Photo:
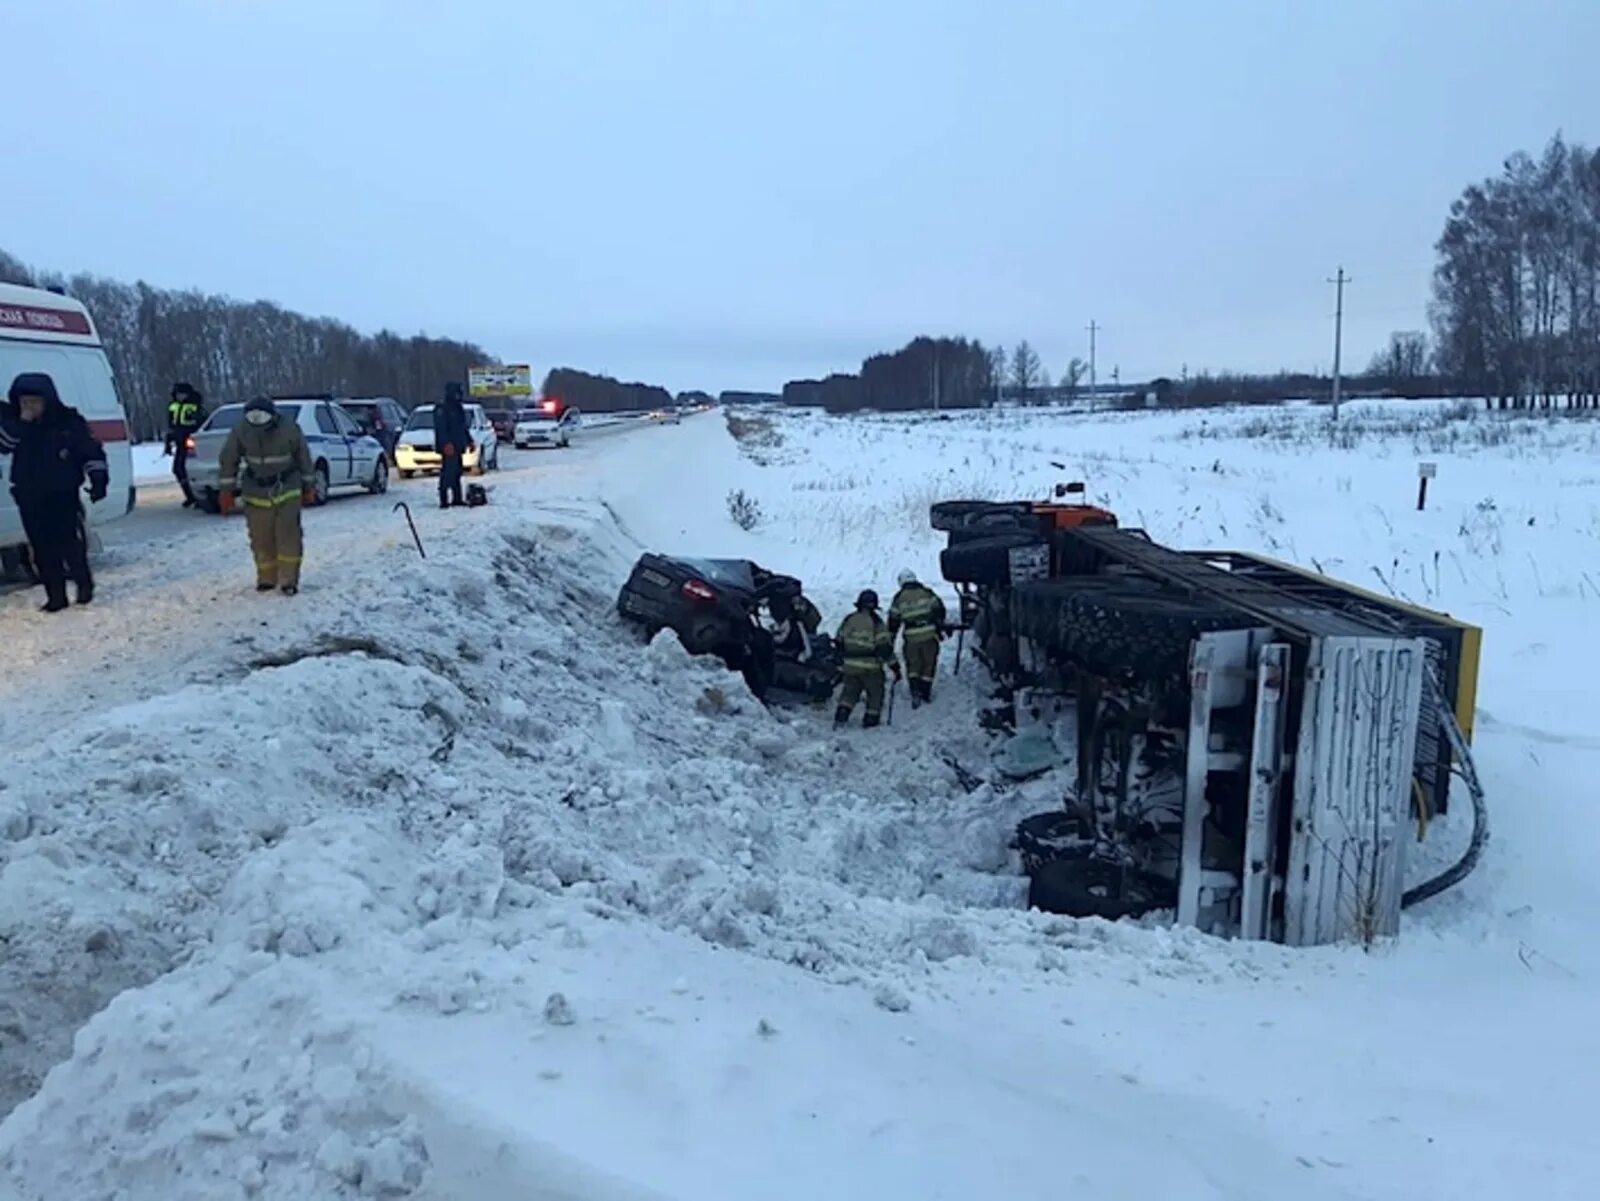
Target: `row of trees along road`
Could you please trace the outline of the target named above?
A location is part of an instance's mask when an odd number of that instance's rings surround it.
[[[645,412],[668,407],[673,401],[672,395],[662,387],[637,383],[623,383],[613,378],[566,367],[550,370],[543,380],[542,393],[546,398],[557,398],[564,404],[589,412]]]
[[[266,302],[240,302],[221,296],[125,283],[86,274],[68,276],[34,271],[0,250],[0,282],[58,288],[88,306],[103,340],[135,438],[142,440],[161,437],[171,384],[182,379],[197,386],[212,404],[246,399],[258,393],[329,392],[349,396],[392,396],[408,408],[438,398],[446,381],[466,381],[469,366],[497,362],[480,347],[468,342],[388,332],[366,336],[340,321],[305,316]]]
[[[1431,312],[1440,370],[1501,408],[1600,406],[1600,154],[1556,136],[1537,159],[1520,152],[1507,160],[1500,175],[1469,186],[1453,204],[1437,249]]]

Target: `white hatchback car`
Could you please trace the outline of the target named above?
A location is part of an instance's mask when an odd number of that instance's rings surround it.
[[[519,449],[530,449],[537,446],[570,447],[573,438],[582,427],[581,414],[577,408],[569,406],[559,410],[552,401],[547,401],[538,409],[526,410],[519,414],[515,429],[514,442]]]
[[[434,444],[433,405],[423,405],[413,411],[395,447],[396,466],[402,478],[408,479],[419,473],[438,472],[442,465],[442,456]],[[499,468],[498,437],[483,406],[475,403],[465,404],[470,444],[463,456],[463,471],[476,475]]]

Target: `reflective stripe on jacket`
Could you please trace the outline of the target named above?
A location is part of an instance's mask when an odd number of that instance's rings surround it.
[[[879,671],[886,665],[894,663],[893,638],[877,613],[858,609],[849,615],[840,626],[837,639],[842,655],[842,666],[848,669]]]
[[[268,425],[260,428],[241,420],[231,431],[221,453],[219,487],[226,491],[237,487],[246,503],[286,503],[313,482],[314,468],[307,443],[297,423],[280,416]]]
[[[891,604],[888,623],[892,635],[904,627],[906,641],[923,641],[936,638],[946,619],[945,606],[938,596],[922,584],[908,584],[901,588]]]
[[[194,433],[202,423],[202,406],[198,400],[191,399],[175,400],[169,403],[167,412],[170,431],[175,435],[181,434],[186,435]]]

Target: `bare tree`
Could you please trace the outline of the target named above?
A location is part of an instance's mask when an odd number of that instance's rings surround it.
[[[1087,373],[1088,363],[1080,357],[1073,357],[1059,378],[1060,384],[1072,393],[1076,393]]]
[[[990,378],[989,383],[994,403],[998,404],[1002,398],[1002,394],[1008,370],[1009,358],[1004,346],[996,346],[987,353],[987,361]]]
[[[1010,364],[1009,384],[1025,401],[1041,384],[1043,369],[1040,357],[1028,341],[1024,340],[1017,345],[1012,354]]]
[[[1553,406],[1562,395],[1570,407],[1600,405],[1600,154],[1555,137],[1538,159],[1520,153],[1509,157],[1500,176],[1469,187],[1455,200],[1438,243],[1431,311],[1440,369],[1501,407]]]
[[[1431,358],[1427,336],[1419,331],[1397,331],[1392,333],[1386,347],[1374,356],[1368,369],[1368,374],[1381,378],[1392,386],[1416,382],[1428,374]]]
[[[87,274],[68,277],[35,271],[0,251],[0,280],[61,288],[89,308],[105,346],[135,437],[155,438],[163,427],[165,402],[172,382],[190,381],[215,402],[245,399],[260,392],[310,391],[393,396],[408,407],[438,395],[447,380],[464,380],[470,365],[495,361],[475,344],[418,335],[407,338],[389,331],[365,336],[342,322],[299,315],[267,302],[239,302],[223,296],[155,288],[141,281],[132,285]]]

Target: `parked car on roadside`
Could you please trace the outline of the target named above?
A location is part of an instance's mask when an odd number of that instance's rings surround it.
[[[361,431],[355,419],[339,405],[323,398],[273,399],[281,419],[296,421],[304,434],[313,460],[316,503],[323,504],[337,490],[359,488],[376,495],[388,491],[389,461],[379,440]],[[188,471],[190,483],[205,510],[216,513],[220,507],[220,454],[230,432],[243,419],[244,405],[236,403],[220,406],[190,440]]]
[[[392,463],[394,458],[394,448],[407,421],[407,414],[398,401],[387,397],[350,399],[337,402],[352,418],[363,432],[373,437],[382,444]]]
[[[569,406],[562,408],[553,406],[553,402],[547,402],[545,407],[524,411],[519,417],[515,428],[514,443],[519,449],[529,449],[542,446],[565,448],[570,446],[573,439],[582,427],[581,413],[577,408]]]
[[[438,472],[442,465],[442,456],[434,444],[433,417],[434,406],[430,404],[414,409],[396,446],[396,465],[402,478],[408,479],[417,474]],[[470,403],[465,405],[471,442],[463,457],[463,469],[470,474],[479,475],[499,467],[498,438],[482,404]]]

